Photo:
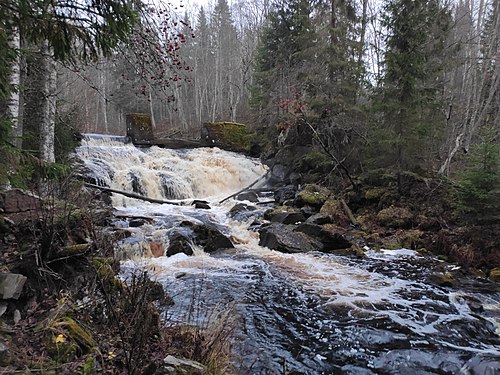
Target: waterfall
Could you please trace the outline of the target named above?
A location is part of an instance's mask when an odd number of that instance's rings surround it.
[[[152,198],[161,199],[183,199],[194,198],[215,200],[226,196],[252,183],[266,172],[265,167],[255,159],[247,158],[234,153],[221,150],[217,148],[205,148],[177,150],[163,149],[156,146],[140,149],[119,139],[108,137],[85,137],[77,150],[77,154],[83,161],[86,168],[90,171],[93,178],[101,184],[115,189],[133,192]],[[119,206],[125,203],[132,204],[132,200],[114,196],[114,205]]]

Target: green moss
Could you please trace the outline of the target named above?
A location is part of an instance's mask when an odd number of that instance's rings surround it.
[[[368,189],[365,193],[365,199],[369,200],[378,201],[384,194],[386,190],[387,189],[381,188],[371,188],[373,189]]]
[[[243,124],[232,122],[213,122],[205,125],[209,133],[211,138],[215,141],[215,145],[231,150],[249,152],[253,140],[254,134]]]
[[[92,259],[92,263],[96,271],[98,277],[105,286],[113,290],[118,291],[123,290],[124,286],[121,280],[116,277],[116,273],[115,269],[117,262],[114,258],[106,257],[95,257]]]
[[[62,254],[69,256],[77,255],[85,253],[90,247],[90,244],[75,244],[73,245],[65,246],[62,251]]]
[[[70,338],[76,342],[80,348],[88,350],[93,350],[96,346],[96,344],[91,333],[86,330],[71,317],[64,317],[61,321],[56,323],[56,327],[57,326],[64,328],[68,333]]]
[[[321,152],[316,150],[312,150],[304,155],[300,160],[299,165],[299,171],[306,172],[310,173],[314,171],[328,172],[331,169],[333,164],[332,161],[328,156]]]
[[[400,207],[391,206],[382,210],[377,213],[377,219],[379,224],[387,227],[400,228],[408,228],[412,225],[413,219],[413,215],[408,209]]]
[[[421,239],[423,232],[419,230],[408,230],[403,236],[401,242],[402,247],[408,249],[413,249],[415,250],[422,246]]]
[[[296,199],[297,205],[301,206],[306,205],[319,208],[323,206],[323,205],[327,200],[329,196],[326,194],[317,191],[313,192],[303,190],[298,193]]]

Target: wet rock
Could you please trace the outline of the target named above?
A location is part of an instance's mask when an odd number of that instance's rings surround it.
[[[233,248],[234,246],[229,238],[224,235],[220,230],[212,226],[201,224],[197,224],[190,222],[184,222],[179,225],[185,228],[184,233],[175,233],[170,238],[170,244],[168,249],[166,255],[169,256],[179,253],[183,253],[189,255],[193,255],[192,244],[199,246],[207,253],[211,253],[217,250],[222,249]]]
[[[332,218],[328,215],[320,213],[318,213],[311,216],[306,219],[306,223],[311,224],[323,225],[326,224],[331,224],[333,223]]]
[[[183,374],[198,375],[202,375],[206,373],[205,367],[201,363],[194,361],[182,358],[177,358],[169,354],[164,360],[165,365],[164,369],[168,371],[167,374]]]
[[[306,219],[318,213],[318,211],[317,209],[310,206],[304,206],[300,208],[300,212],[304,215]]]
[[[41,201],[38,197],[31,195],[18,189],[13,189],[5,192],[4,201],[4,206],[3,208],[5,213],[15,213],[24,212],[32,210],[40,209],[41,205]]]
[[[259,201],[257,193],[251,191],[247,191],[247,192],[240,193],[237,197],[237,200],[243,201],[244,200],[252,202],[257,202]]]
[[[134,218],[129,221],[129,226],[132,227],[138,227],[142,226],[148,222],[144,219],[140,218]]]
[[[380,225],[393,228],[400,228],[407,229],[411,227],[413,223],[413,215],[408,209],[400,207],[390,206],[389,208],[383,209],[377,213],[377,219]]]
[[[269,210],[264,213],[264,219],[274,222],[285,224],[293,224],[305,221],[305,217],[303,213],[299,210],[294,208],[278,207]]]
[[[210,204],[209,206],[208,202],[199,200],[195,200],[194,202],[193,200],[192,206],[193,204],[195,208],[200,209],[211,209]]]
[[[435,274],[434,274],[429,277],[429,281],[434,284],[440,286],[447,287],[451,287],[455,285],[456,285],[456,280],[450,272],[445,272],[447,273]]]
[[[259,245],[263,246],[286,253],[296,253],[310,251],[320,251],[323,247],[322,243],[301,232],[295,232],[293,227],[282,224],[271,224],[271,225],[264,227],[259,230],[260,238]]]
[[[233,248],[235,247],[229,239],[217,229],[206,225],[196,225],[192,228],[194,233],[194,240],[196,244],[202,246],[205,252],[210,253],[220,249]]]
[[[295,186],[291,185],[289,185],[284,187],[276,189],[274,193],[274,198],[276,203],[282,205],[285,201],[289,200],[293,200],[295,197],[297,191]]]
[[[230,217],[234,218],[237,220],[243,220],[251,216],[251,213],[255,211],[256,207],[244,203],[240,203],[233,206],[229,212]]]
[[[25,276],[19,274],[5,273],[0,273],[0,299],[18,299],[21,294],[22,290],[27,279]]]
[[[166,256],[172,256],[176,254],[183,253],[190,256],[193,255],[193,250],[190,244],[190,240],[186,237],[179,233],[178,233],[170,238],[170,242],[168,248],[166,252]]]
[[[327,229],[319,225],[312,224],[308,223],[304,223],[297,226],[294,230],[296,232],[300,232],[304,233],[313,238],[320,241],[322,245],[321,250],[327,252],[333,250],[350,248],[353,245],[347,240],[339,233],[334,232]]]

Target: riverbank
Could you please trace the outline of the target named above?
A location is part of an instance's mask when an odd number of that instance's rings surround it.
[[[159,317],[173,303],[161,285],[152,281],[146,273],[135,273],[125,280],[118,276],[120,266],[115,254],[116,235],[106,230],[113,215],[111,209],[101,201],[103,197],[77,185],[66,191],[66,199],[60,200],[54,197],[44,200],[20,190],[11,190],[2,195],[0,221],[0,252],[2,259],[0,274],[2,288],[0,298],[0,373],[30,373],[34,371],[49,374],[140,373],[144,374],[189,372],[195,374],[224,373],[226,350],[224,341],[217,345],[207,345],[211,333],[197,327],[186,326],[165,328],[165,321]]]

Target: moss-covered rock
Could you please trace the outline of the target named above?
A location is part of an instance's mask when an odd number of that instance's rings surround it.
[[[306,206],[310,206],[319,209],[321,208],[330,196],[330,192],[326,189],[314,184],[310,184],[305,186],[297,195],[294,202],[296,206],[301,207]]]
[[[320,213],[331,217],[333,223],[340,226],[345,227],[349,226],[351,222],[349,218],[346,214],[342,206],[341,202],[333,197],[329,197],[325,202],[321,208]]]
[[[377,213],[377,220],[380,225],[393,228],[410,228],[413,223],[413,215],[408,209],[401,207],[390,206],[390,207],[383,209]]]
[[[233,122],[212,122],[210,123],[204,123],[202,131],[202,140],[209,146],[216,146],[228,150],[240,152],[249,152],[253,139],[253,134],[244,124]]]
[[[385,194],[386,190],[385,188],[373,188],[366,190],[366,192],[364,194],[365,199],[371,201],[379,201],[384,194]]]
[[[423,235],[423,232],[419,230],[409,230],[404,232],[401,239],[401,244],[403,248],[416,250],[420,248],[422,248],[423,244],[421,239]]]
[[[430,277],[429,281],[439,286],[450,287],[456,285],[457,281],[450,272],[446,272],[439,274],[435,274]]]

